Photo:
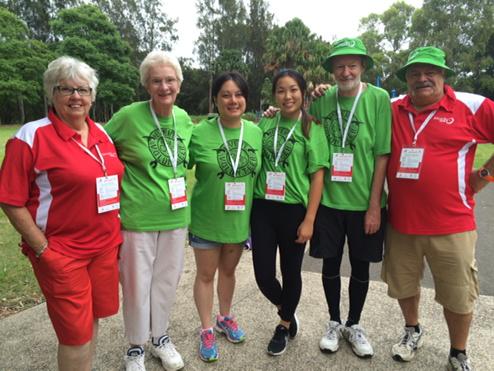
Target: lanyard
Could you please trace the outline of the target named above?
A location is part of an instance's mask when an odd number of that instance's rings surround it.
[[[242,144],[243,141],[244,125],[243,121],[241,121],[240,133],[238,146],[237,148],[237,152],[235,162],[233,159],[225,136],[223,127],[220,121],[220,119],[218,116],[217,121],[218,127],[225,147],[227,151],[232,165],[234,175],[234,179],[236,176],[236,172],[239,164]]]
[[[153,118],[153,120],[161,135],[167,151],[172,164],[173,169],[175,176],[176,174],[177,165],[178,159],[178,145],[175,116],[172,108],[172,118],[174,137],[174,142],[173,155],[170,148],[167,143],[164,135],[161,128],[159,121],[153,108],[151,101],[149,101],[151,113]]]
[[[437,110],[433,110],[427,117],[423,122],[417,131],[415,128],[414,121],[414,119],[411,112],[408,113],[410,124],[414,133],[413,143],[413,146],[415,146],[419,135],[425,128],[433,117],[436,114]]]
[[[353,103],[350,113],[348,117],[345,129],[343,131],[343,121],[340,107],[338,97],[338,88],[336,91],[336,99],[337,109],[338,121],[341,133],[342,133],[342,148],[345,148],[346,141],[351,122],[352,119],[356,109],[357,105],[358,102],[362,93],[362,88],[363,84],[361,83],[360,83],[358,92]]]
[[[72,141],[73,141],[83,150],[91,157],[97,162],[100,164],[104,173],[105,177],[107,176],[107,170],[104,159],[101,153],[97,144],[95,144],[95,147],[99,157],[99,159],[87,148],[77,141],[72,137],[71,136]]]
[[[297,124],[301,117],[301,112],[297,120],[290,130],[285,140],[281,145],[278,151],[277,150],[278,134],[280,118],[280,114],[277,115],[277,120],[276,127],[274,135],[274,147],[275,163],[275,167],[278,167],[279,160],[286,144],[289,140],[292,135],[293,134]]]

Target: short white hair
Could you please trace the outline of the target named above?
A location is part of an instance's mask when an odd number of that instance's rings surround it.
[[[53,100],[53,93],[56,86],[63,80],[77,80],[86,81],[91,89],[91,99],[94,103],[96,96],[96,90],[99,82],[96,71],[84,62],[72,57],[66,56],[62,56],[50,62],[43,76],[43,82],[45,93],[48,99],[48,102],[51,104]]]
[[[140,82],[145,88],[149,78],[149,71],[151,67],[159,65],[166,65],[171,67],[175,70],[176,76],[179,82],[179,85],[181,85],[183,78],[182,70],[179,62],[177,58],[170,54],[166,52],[162,51],[152,51],[145,57],[140,66]]]

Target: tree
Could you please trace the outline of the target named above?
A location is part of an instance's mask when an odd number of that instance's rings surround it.
[[[270,73],[275,73],[282,68],[289,68],[294,69],[303,74],[308,83],[316,83],[328,81],[328,74],[321,65],[323,60],[329,53],[330,46],[319,37],[311,32],[300,19],[294,18],[286,23],[283,27],[275,26],[266,41],[266,51],[264,56],[265,70]]]
[[[380,14],[373,13],[361,19],[359,28],[364,31],[360,36],[367,48],[369,53],[375,61],[375,67],[366,72],[366,78],[370,81],[376,81],[379,75],[383,82],[383,86],[389,90],[393,88],[397,88],[401,90],[405,89],[405,84],[398,79],[394,74],[405,62],[408,54],[409,45],[412,40],[411,30],[412,22],[416,9],[402,1],[399,1],[390,6],[384,13]]]
[[[198,0],[196,4],[198,15],[198,20],[197,27],[202,30],[197,42],[197,47],[196,52],[198,55],[200,64],[209,72],[210,80],[209,84],[210,88],[209,111],[212,111],[211,91],[212,79],[214,75],[224,70],[239,67],[241,66],[245,72],[245,57],[244,59],[246,43],[245,37],[246,29],[246,11],[242,1],[236,0]]]
[[[246,61],[248,68],[249,96],[249,108],[256,110],[262,110],[261,105],[262,101],[261,97],[262,89],[266,75],[264,69],[263,58],[266,48],[266,41],[273,26],[273,14],[269,12],[267,3],[263,0],[251,0],[249,7],[249,16],[247,22],[247,28]]]
[[[180,93],[177,97],[176,104],[187,111],[190,114],[198,115],[208,111],[208,86],[209,76],[208,72],[203,69],[193,68],[191,59],[181,59],[180,62],[182,69],[184,79],[180,89]]]
[[[133,100],[138,82],[138,73],[136,68],[131,64],[130,57],[131,50],[128,44],[122,40],[116,28],[96,6],[90,5],[84,5],[80,7],[61,11],[56,19],[52,22],[53,32],[58,41],[55,45],[55,49],[59,55],[65,54],[80,58],[98,71],[100,82],[98,89],[97,104],[94,113],[106,121],[117,108],[128,103]]]
[[[492,85],[488,82],[492,77],[488,72],[488,68],[493,62],[488,52],[489,41],[494,31],[494,3],[490,0],[425,0],[422,9],[414,15],[412,29],[413,38],[412,47],[427,45],[432,45],[442,48],[447,54],[449,66],[458,73],[456,77],[451,79],[454,86],[460,90],[480,92],[486,93],[492,97],[494,92],[493,90],[484,91],[484,87]]]
[[[0,0],[0,5],[3,5],[25,22],[29,30],[31,38],[44,42],[51,41],[53,36],[51,31],[50,22],[61,9],[69,8],[81,4],[82,0],[35,0]]]
[[[52,56],[45,44],[28,38],[28,29],[18,17],[4,8],[0,7],[0,96],[2,104],[0,108],[0,123],[25,123],[27,117],[31,118],[42,115],[43,99],[42,78],[43,72]],[[29,107],[35,108],[26,110],[26,102]]]

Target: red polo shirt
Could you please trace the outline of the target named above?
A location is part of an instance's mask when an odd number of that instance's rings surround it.
[[[393,120],[392,125],[392,149],[388,167],[387,178],[389,189],[389,204],[390,222],[394,229],[405,234],[428,235],[436,235],[458,233],[476,229],[474,214],[474,204],[473,193],[468,181],[471,174],[477,143],[494,143],[494,102],[476,94],[455,92],[449,86],[445,86],[445,94],[441,101],[423,111],[418,112],[412,105],[409,96],[401,97],[394,101],[392,105]],[[396,175],[400,162],[400,155],[403,147],[411,147],[414,134],[409,119],[408,112],[412,113],[416,131],[433,110],[438,110],[418,138],[416,147],[425,148],[419,180],[399,179]]]
[[[4,161],[0,170],[0,202],[19,207],[26,206],[37,225],[45,234],[48,239],[50,248],[68,256],[76,258],[85,258],[94,256],[106,249],[118,246],[121,242],[118,210],[97,214],[96,178],[104,175],[102,166],[79,146],[74,140],[81,142],[80,135],[59,119],[54,113],[50,112],[47,118],[25,124],[19,130],[7,143]],[[88,144],[87,148],[98,158],[97,145],[104,159],[108,175],[118,175],[120,181],[124,170],[111,140],[100,126],[87,118],[89,127]],[[29,248],[24,242],[23,251]]]

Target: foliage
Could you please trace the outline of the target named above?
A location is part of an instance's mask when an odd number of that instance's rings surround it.
[[[122,40],[116,28],[98,8],[92,5],[84,5],[76,8],[61,11],[52,23],[54,35],[58,41],[55,45],[55,49],[59,55],[65,54],[80,58],[98,71],[100,82],[98,89],[96,117],[105,121],[121,106],[126,104],[133,99],[138,81],[138,70],[130,63],[130,56],[131,50],[128,44]]]
[[[0,100],[4,103],[0,108],[0,123],[11,123],[15,121],[25,122],[26,113],[25,106],[32,107],[43,107],[42,74],[52,56],[45,44],[37,40],[28,39],[28,30],[21,20],[12,13],[5,9],[0,7],[0,50]]]
[[[294,69],[303,74],[306,80],[310,83],[318,83],[328,81],[328,74],[321,65],[324,57],[328,55],[329,49],[329,44],[325,42],[319,37],[311,32],[309,28],[298,18],[294,18],[286,23],[283,27],[275,26],[266,41],[266,51],[264,56],[265,66],[265,70],[273,74],[282,68],[289,68]]]

